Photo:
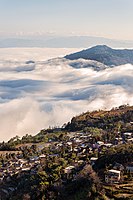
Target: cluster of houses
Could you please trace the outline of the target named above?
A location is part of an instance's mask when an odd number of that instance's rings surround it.
[[[0,183],[4,183],[2,182],[7,181],[9,182],[10,181],[12,176],[17,175],[24,173],[28,171],[35,172],[36,166],[40,165],[41,163],[42,157],[41,157],[42,155],[38,157],[37,156],[33,158],[32,158],[29,160],[23,158],[22,154],[18,154],[20,155],[16,155],[15,158],[12,158],[6,161],[4,161],[4,162],[0,168]]]
[[[115,142],[117,142],[114,144],[120,144],[129,143],[133,143],[133,133],[129,132],[124,132],[126,133],[122,133],[120,134],[121,136],[115,138]]]
[[[60,143],[57,144],[57,146],[67,146],[67,149],[71,149],[69,150],[75,152],[77,156],[80,160],[78,161],[85,164],[86,156],[88,156],[90,164],[93,166],[96,162],[98,158],[98,157],[103,149],[106,150],[111,147],[119,144],[132,143],[133,141],[133,133],[126,132],[118,135],[120,135],[120,136],[115,138],[114,142],[112,144],[111,142],[107,143],[106,143],[102,141],[92,142],[93,136],[92,138],[92,134],[79,132],[74,134],[69,133],[69,142],[68,140],[65,144],[60,142]],[[104,179],[107,184],[112,184],[121,182],[123,179],[123,175],[122,177],[124,170],[125,170],[131,173],[133,173],[133,163],[127,163],[127,165],[125,166],[120,165],[122,164],[116,163],[113,167],[112,169],[108,170],[105,174],[105,179]],[[65,170],[66,175],[67,173],[67,177],[69,177],[69,175],[74,174],[73,172],[75,171],[76,173],[76,167],[75,166],[76,162],[73,163],[75,164],[66,167]]]
[[[116,138],[117,144],[110,143],[106,143],[102,141],[97,141],[93,142],[93,138],[91,134],[89,133],[76,132],[74,133],[68,133],[67,135],[67,139],[64,143],[64,141],[49,141],[49,148],[52,150],[50,151],[54,154],[48,155],[42,154],[35,156],[31,156],[28,160],[23,158],[23,157],[22,153],[17,154],[15,157],[4,162],[0,168],[0,184],[4,181],[10,181],[10,179],[13,175],[23,173],[30,171],[30,173],[35,173],[37,170],[39,166],[44,165],[45,162],[52,157],[56,157],[61,156],[58,154],[62,153],[66,148],[68,153],[74,152],[76,155],[76,159],[75,157],[71,164],[64,169],[64,173],[66,174],[66,178],[70,176],[74,170],[78,171],[82,169],[85,165],[86,164],[86,160],[88,161],[89,159],[90,164],[93,166],[97,160],[100,153],[103,149],[106,150],[114,145],[117,145],[118,143],[133,142],[133,133],[123,133],[120,137]],[[121,179],[121,169],[119,168],[111,168],[105,175],[105,182],[108,183],[116,183],[120,181]],[[133,172],[133,164],[131,163],[125,167],[131,172]]]

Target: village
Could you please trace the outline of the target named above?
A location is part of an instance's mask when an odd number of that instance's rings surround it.
[[[4,154],[0,154],[0,189],[1,193],[8,195],[8,194],[13,192],[17,189],[13,187],[12,182],[13,177],[18,178],[27,174],[33,175],[37,173],[42,171],[44,167],[49,165],[49,162],[58,163],[62,159],[63,159],[62,163],[60,162],[61,167],[60,171],[62,184],[63,183],[74,180],[77,176],[80,171],[88,164],[92,166],[95,170],[95,166],[99,158],[104,152],[108,152],[110,148],[115,147],[119,145],[126,144],[133,144],[133,133],[126,132],[118,135],[121,135],[115,138],[114,142],[106,141],[108,142],[100,141],[95,141],[91,133],[76,132],[74,133],[66,133],[64,138],[63,134],[60,138],[60,141],[57,141],[50,139],[47,144],[26,144],[19,147],[19,151],[13,152],[8,152],[8,151]],[[100,176],[100,180],[106,185],[110,185],[122,183],[125,181],[123,175],[126,171],[128,178],[132,179],[131,178],[133,173],[133,163],[131,162],[123,165],[118,161],[114,163],[102,171],[102,176]]]

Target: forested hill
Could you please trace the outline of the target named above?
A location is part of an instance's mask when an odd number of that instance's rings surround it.
[[[97,111],[89,112],[84,113],[78,116],[72,118],[71,122],[70,122],[66,125],[65,129],[69,131],[75,131],[84,130],[90,127],[98,128],[100,129],[113,131],[117,131],[117,132],[121,130],[122,131],[127,130],[131,131],[133,129],[131,121],[132,123],[133,121],[133,106],[131,106],[123,105],[118,108],[114,108],[109,111],[105,111],[101,110]]]
[[[105,45],[98,45],[91,48],[78,52],[68,55],[65,58],[72,60],[83,58],[82,59],[90,60],[94,60],[102,63],[109,66],[116,66],[126,64],[128,63],[133,64],[133,50],[129,49],[113,49]]]

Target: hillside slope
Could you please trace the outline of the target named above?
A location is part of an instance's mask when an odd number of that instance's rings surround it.
[[[129,128],[131,131],[132,124],[130,127],[130,122],[132,122],[133,120],[133,106],[129,106],[123,105],[125,106],[121,106],[118,108],[114,108],[109,111],[105,111],[101,110],[99,111],[87,112],[80,115],[76,117],[73,117],[71,121],[66,125],[65,129],[71,131],[77,131],[82,130],[88,127],[92,127],[101,129],[106,130],[111,130],[112,132],[119,129],[121,127],[122,129],[122,125],[127,123],[128,126],[129,124]],[[125,125],[124,126],[125,128]],[[124,129],[123,130],[124,132]]]

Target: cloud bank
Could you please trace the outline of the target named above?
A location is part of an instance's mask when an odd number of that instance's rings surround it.
[[[123,104],[127,104],[133,105],[133,66],[129,64],[112,68],[108,68],[107,66],[99,65],[99,63],[82,60],[75,61],[71,61],[61,58],[47,60],[40,57],[37,49],[37,55],[32,57],[31,53],[29,52],[30,57],[24,55],[24,49],[20,49],[16,56],[11,55],[10,51],[8,58],[1,55],[0,59],[0,128],[0,141],[7,140],[16,135],[22,136],[26,134],[36,134],[41,129],[51,126],[59,126],[69,121],[72,117],[88,110],[105,109],[109,109]],[[33,62],[27,62],[28,57]]]

